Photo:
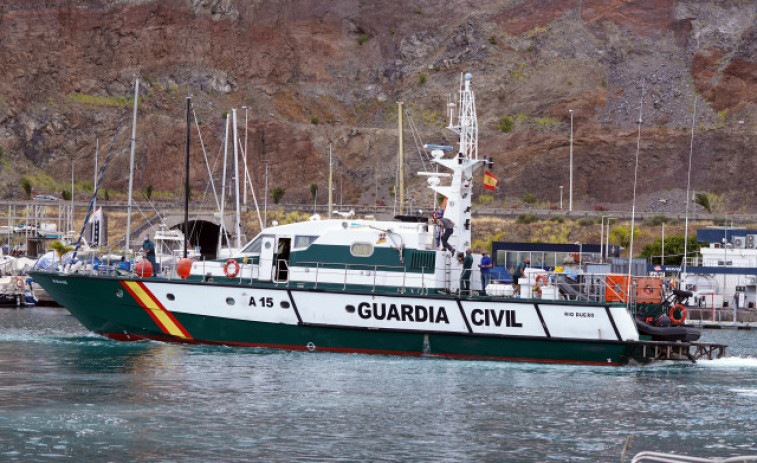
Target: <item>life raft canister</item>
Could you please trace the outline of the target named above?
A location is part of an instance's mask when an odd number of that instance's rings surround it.
[[[224,272],[227,277],[231,278],[235,277],[238,273],[240,269],[240,264],[234,259],[230,259],[226,261],[226,262],[223,268]]]
[[[676,324],[681,324],[686,320],[687,314],[686,308],[681,304],[675,304],[670,310],[668,315],[671,321]]]

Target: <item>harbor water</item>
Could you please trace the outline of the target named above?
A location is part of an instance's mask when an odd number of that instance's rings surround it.
[[[619,462],[628,437],[633,436],[625,460],[644,449],[710,458],[757,454],[757,331],[706,330],[702,340],[729,344],[728,358],[691,364],[668,364],[639,367],[575,366],[452,360],[163,344],[154,342],[120,343],[87,332],[65,309],[39,307],[27,309],[0,309],[0,462],[455,462]]]

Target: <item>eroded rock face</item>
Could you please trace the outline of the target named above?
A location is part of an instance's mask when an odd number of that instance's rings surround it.
[[[100,141],[100,163],[109,149],[113,156],[104,187],[116,190],[126,188],[131,112],[125,105],[136,76],[141,76],[137,142],[137,188],[150,184],[157,191],[179,191],[182,183],[187,95],[192,101],[209,161],[218,181],[226,115],[236,106],[240,150],[246,145],[250,175],[261,191],[267,160],[270,186],[286,187],[285,201],[309,202],[312,182],[325,192],[330,141],[345,202],[390,203],[397,156],[396,101],[403,101],[421,141],[454,143],[454,135],[442,133],[450,96],[464,71],[474,73],[482,153],[494,158],[501,187],[494,194],[499,199],[533,193],[539,201],[558,201],[560,184],[567,185],[570,123],[569,109],[573,110],[575,190],[585,204],[629,202],[639,117],[643,120],[640,148],[641,189],[653,191],[686,187],[685,171],[691,144],[691,124],[695,126],[692,185],[757,210],[750,187],[755,168],[749,161],[757,133],[757,4],[663,0],[483,0],[478,2],[426,0],[409,4],[405,1],[313,0],[300,1],[164,0],[83,1],[7,0],[0,7],[0,159],[0,196],[21,196],[20,175],[41,171],[66,183],[72,159],[82,179],[90,179],[96,139]],[[208,176],[196,126],[192,133],[192,180],[195,191],[205,191]],[[425,169],[406,128],[407,172]],[[416,201],[425,199],[422,182],[409,184]],[[511,134],[500,130],[503,115],[514,120]]]

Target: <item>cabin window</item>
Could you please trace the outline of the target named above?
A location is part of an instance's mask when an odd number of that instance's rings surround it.
[[[360,257],[368,257],[372,255],[373,251],[373,244],[364,242],[356,242],[351,245],[350,251],[353,256]]]
[[[242,253],[249,254],[259,254],[261,250],[262,237],[258,237],[251,243],[245,248],[243,249]]]
[[[174,294],[170,293],[169,292],[166,296],[166,298],[170,301],[174,301],[175,299],[175,298]]]
[[[294,248],[306,248],[310,246],[313,242],[317,240],[318,236],[295,236],[294,241]]]

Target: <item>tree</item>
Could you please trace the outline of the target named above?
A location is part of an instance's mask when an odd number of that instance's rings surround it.
[[[63,199],[63,200],[67,201],[71,200],[71,194],[69,190],[62,190],[61,192],[61,196]]]
[[[55,251],[58,256],[59,260],[61,259],[64,254],[73,250],[73,248],[66,245],[61,242],[61,241],[56,240],[51,243],[50,248],[51,249]]]
[[[21,184],[20,182],[21,189],[25,192],[27,199],[31,199],[32,187],[31,181],[26,177],[25,176],[21,178]]]
[[[310,188],[311,198],[315,201],[317,195],[318,189],[318,185],[314,183],[313,182],[310,186]]]
[[[272,199],[274,202],[274,204],[278,204],[283,197],[285,193],[286,189],[279,187],[275,187],[270,190],[270,194]]]
[[[709,196],[705,193],[696,193],[695,198],[695,203],[703,207],[708,213],[712,213],[712,205]]]
[[[630,227],[617,226],[612,228],[610,232],[610,239],[622,247],[626,248],[628,254],[629,250],[630,251],[631,233]],[[634,239],[638,238],[642,233],[639,229],[635,227],[633,234]]]
[[[665,238],[665,252],[664,265],[679,265],[682,263],[684,251],[684,235],[672,235]],[[654,242],[645,245],[639,256],[648,259],[649,263],[654,264],[661,263],[662,249],[662,238],[657,238]],[[689,236],[686,248],[687,253],[692,254],[697,253],[702,245],[697,240],[695,236]]]

